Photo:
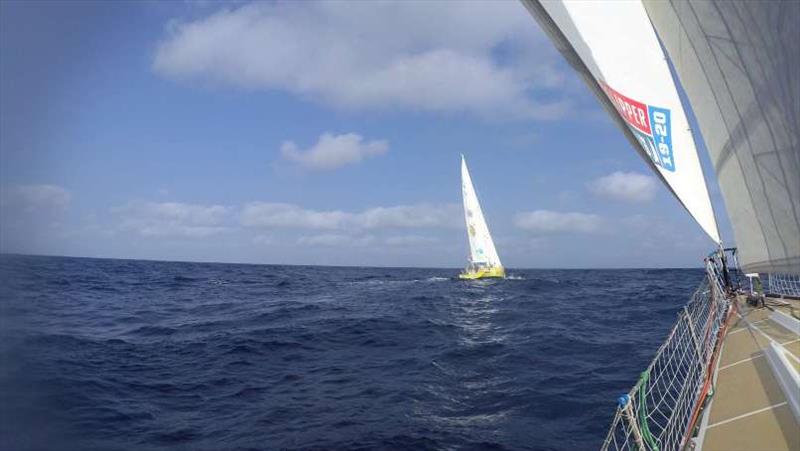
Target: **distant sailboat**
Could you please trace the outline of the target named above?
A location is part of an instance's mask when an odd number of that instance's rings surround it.
[[[462,154],[461,168],[463,201],[470,251],[469,264],[459,276],[460,279],[505,278],[505,272],[498,255],[480,206],[465,160]]]

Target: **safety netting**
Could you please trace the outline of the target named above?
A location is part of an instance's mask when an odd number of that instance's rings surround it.
[[[782,274],[776,274],[770,273],[768,276],[768,290],[771,295],[776,295],[796,297],[800,297],[800,275]]]
[[[629,393],[620,397],[612,425],[602,448],[604,450],[682,450],[693,433],[703,406],[713,391],[713,368],[717,355],[718,345],[724,336],[732,304],[725,290],[722,275],[723,268],[719,259],[709,258],[706,262],[707,276],[679,314],[676,322],[665,341],[658,350],[655,357]]]

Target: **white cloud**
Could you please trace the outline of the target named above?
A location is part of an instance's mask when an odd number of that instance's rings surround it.
[[[291,204],[279,203],[251,202],[244,206],[241,217],[241,224],[248,227],[278,228],[327,229],[333,230],[407,228],[455,228],[461,225],[459,208],[456,204],[436,205],[426,204],[373,208],[357,213],[344,212],[339,210],[321,211],[307,209]]]
[[[229,231],[229,228],[225,227],[199,226],[194,226],[165,222],[138,223],[128,222],[127,225],[131,226],[143,236],[148,237],[172,237],[177,236],[191,238],[202,238]]]
[[[334,169],[349,164],[357,163],[369,157],[385,154],[388,149],[388,142],[381,140],[375,140],[367,142],[362,142],[362,136],[352,133],[337,135],[326,133],[321,135],[317,143],[306,151],[300,151],[295,143],[291,141],[285,141],[281,147],[281,153],[285,158],[298,163],[307,168],[321,170]]]
[[[407,235],[391,236],[384,238],[379,238],[371,234],[361,235],[357,234],[333,233],[331,234],[322,234],[306,236],[300,236],[296,242],[298,245],[311,246],[376,246],[383,245],[408,248],[429,246],[438,242],[438,238],[418,235]]]
[[[342,228],[352,215],[339,211],[319,211],[304,209],[293,204],[258,202],[251,202],[244,206],[241,217],[241,224],[248,227],[281,228],[327,229],[335,229]]]
[[[532,212],[528,212],[518,213],[515,218],[515,224],[518,228],[530,231],[547,233],[564,232],[570,232],[591,233],[599,231],[603,223],[602,219],[599,215],[574,212],[569,212],[565,213],[546,210],[537,210]]]
[[[376,240],[372,235],[358,236],[354,236],[342,234],[320,234],[322,235],[302,236],[298,238],[297,245],[314,246],[366,246],[371,244]]]
[[[656,191],[658,187],[656,179],[654,177],[633,172],[624,172],[618,171],[588,183],[589,189],[596,195],[611,199],[633,202],[643,202],[651,200],[655,197]]]
[[[231,227],[224,225],[230,218],[232,207],[217,205],[202,205],[171,202],[158,203],[152,202],[131,202],[125,206],[112,209],[112,212],[118,215],[120,219],[119,229],[133,231],[145,237],[177,237],[201,238],[229,231]]]
[[[367,243],[367,237],[354,237],[369,230],[388,229],[424,229],[460,227],[460,211],[456,204],[436,205],[426,204],[390,207],[379,207],[357,212],[347,212],[335,210],[321,211],[306,209],[296,205],[283,203],[251,202],[242,206],[204,205],[173,202],[131,202],[126,205],[111,209],[117,218],[116,231],[132,232],[145,237],[173,237],[200,238],[239,230],[243,227],[255,229],[294,229],[331,231],[327,234],[308,236],[298,240],[298,244],[318,244],[330,245],[347,237],[348,242]],[[274,235],[260,233],[251,238],[253,244],[262,245],[276,244],[277,239]]]
[[[516,2],[410,2],[406,1],[360,2],[315,1],[311,2],[257,2],[236,8],[226,8],[199,20],[171,23],[166,36],[157,47],[153,67],[158,74],[175,79],[199,79],[254,90],[283,90],[340,108],[356,110],[391,108],[437,112],[468,112],[491,117],[558,118],[568,109],[566,97],[558,98],[553,88],[562,84],[562,78],[555,68],[559,58],[523,6]]]
[[[355,216],[355,223],[361,227],[368,228],[457,228],[463,226],[463,214],[459,206],[455,204],[437,205],[423,204],[405,206],[379,207],[369,209]]]
[[[388,237],[385,241],[386,244],[392,246],[415,246],[428,245],[436,243],[439,241],[437,238],[433,237],[414,235],[403,235],[401,236],[396,236]]]
[[[223,222],[226,216],[230,211],[229,207],[218,205],[200,205],[171,202],[166,202],[162,203],[144,203],[139,206],[139,210],[150,216],[162,219],[179,221],[195,225],[217,225]]]
[[[39,211],[48,212],[59,212],[65,210],[71,201],[72,196],[67,190],[59,186],[46,184],[40,184],[38,185],[19,185],[3,189],[0,199],[0,207],[12,210],[20,210],[27,213]]]

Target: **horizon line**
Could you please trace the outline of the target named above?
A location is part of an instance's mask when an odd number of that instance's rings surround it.
[[[30,257],[88,259],[156,262],[167,263],[188,263],[234,265],[277,266],[308,267],[351,268],[396,269],[425,269],[448,270],[461,270],[461,267],[428,266],[388,266],[366,265],[351,265],[343,264],[339,265],[327,264],[268,263],[236,262],[201,260],[179,260],[148,258],[108,257],[64,255],[9,252],[0,252],[0,257],[7,256]],[[683,269],[703,269],[703,266],[691,267],[570,267],[506,267],[507,270],[547,270],[660,270]]]

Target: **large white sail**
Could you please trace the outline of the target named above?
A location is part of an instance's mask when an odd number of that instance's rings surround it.
[[[672,62],[694,112],[713,163],[735,236],[739,263],[746,272],[773,272],[800,275],[800,83],[797,78],[800,73],[800,1],[761,2],[645,0],[645,8]]]
[[[692,135],[664,54],[643,6],[640,1],[620,1],[608,2],[555,0],[549,1],[523,0],[524,4],[548,33],[558,49],[581,74],[633,145],[713,241],[720,243],[717,225]]]
[[[484,264],[491,267],[502,267],[501,263],[480,206],[464,157],[462,156],[461,172],[462,180],[462,191],[465,217],[470,248],[470,259],[471,263],[480,264]]]

